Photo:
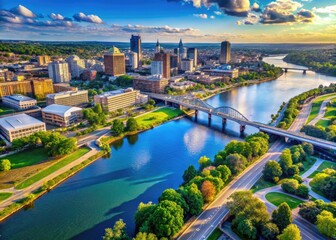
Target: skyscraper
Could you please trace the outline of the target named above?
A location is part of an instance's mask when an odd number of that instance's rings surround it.
[[[52,79],[54,83],[67,82],[69,82],[71,79],[71,75],[69,71],[68,64],[67,62],[61,61],[54,61],[48,64],[48,70],[49,78],[51,78]]]
[[[188,48],[187,51],[187,58],[192,59],[193,61],[193,67],[196,67],[197,65],[197,60],[198,62],[197,55],[197,49],[195,48]]]
[[[159,53],[161,49],[160,44],[158,39],[157,41],[156,48],[155,49],[155,53]]]
[[[134,52],[138,54],[137,58],[138,56],[138,63],[140,63],[140,61],[142,58],[142,48],[141,43],[142,45],[141,36],[139,35],[132,35],[130,41],[130,49],[133,53]]]
[[[105,69],[105,73],[113,76],[117,76],[124,75],[125,73],[125,55],[122,53],[121,53],[119,49],[113,46],[109,51],[104,54],[104,61]]]
[[[230,62],[231,52],[231,43],[227,41],[225,41],[221,43],[221,47],[220,62],[222,64],[226,64]]]
[[[178,47],[179,51],[179,53],[181,58],[186,58],[187,52],[186,54],[186,49],[183,44],[182,39],[181,37]]]
[[[163,75],[163,62],[161,61],[152,61],[151,64],[151,75]]]
[[[154,59],[154,61],[162,61],[163,63],[163,77],[169,79],[170,77],[170,54],[166,53],[162,50],[160,52],[155,54]]]
[[[83,72],[85,68],[85,62],[82,58],[81,60],[77,55],[71,55],[73,56],[69,56],[65,61],[68,63],[69,69],[70,72],[72,77],[79,77],[82,72],[83,74]]]
[[[133,70],[138,68],[138,54],[134,52],[130,52],[128,55],[129,59],[129,64],[131,65],[131,69]]]

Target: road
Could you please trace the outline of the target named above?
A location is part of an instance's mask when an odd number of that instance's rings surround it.
[[[295,132],[300,132],[300,131],[305,124],[309,116],[312,106],[312,105],[314,98],[313,98],[309,100],[303,105],[301,110],[299,114],[296,118],[292,125],[290,126],[288,130]]]
[[[323,118],[324,118],[327,108],[327,104],[329,103],[331,99],[335,98],[335,96],[332,96],[328,98],[323,101],[319,110],[319,112],[317,116],[311,121],[307,124],[310,125],[316,125],[318,121],[322,119]]]
[[[276,142],[270,149],[261,159],[246,169],[241,175],[236,177],[229,185],[224,188],[218,196],[215,201],[210,204],[207,209],[202,212],[195,220],[182,234],[178,239],[183,240],[206,239],[211,233],[220,223],[224,217],[228,214],[229,210],[225,205],[227,201],[231,194],[237,191],[242,190],[247,190],[251,188],[258,180],[261,177],[263,168],[264,166],[269,160],[278,158],[280,156],[281,152],[286,146],[286,144],[281,142]]]

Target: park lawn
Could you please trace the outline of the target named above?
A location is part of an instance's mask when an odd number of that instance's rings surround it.
[[[9,114],[15,112],[15,110],[5,106],[3,106],[1,104],[0,109],[0,116],[3,115]]]
[[[276,206],[279,206],[281,203],[286,202],[289,206],[292,210],[293,209],[297,208],[300,204],[304,202],[304,201],[301,200],[285,194],[277,192],[269,192],[271,193],[267,193],[265,197],[266,197],[267,200]]]
[[[11,196],[12,196],[12,193],[4,192],[2,193],[0,193],[0,202],[5,200]]]
[[[309,116],[307,122],[308,123],[314,119],[315,118],[316,118],[320,110],[320,108],[324,100],[332,96],[336,96],[336,94],[329,94],[331,95],[321,96],[317,98],[313,101],[312,108]]]
[[[336,107],[332,106],[328,106],[325,114],[324,117],[332,121],[336,119]]]
[[[304,170],[302,171],[300,171],[300,175],[304,174],[306,171],[307,171],[314,165],[317,160],[317,159],[313,157],[309,159],[306,159],[308,160],[302,162],[303,166],[304,166]]]
[[[89,152],[91,150],[88,148],[80,148],[74,152],[58,161],[56,163],[41,171],[31,177],[20,183],[14,188],[18,189],[23,189],[42,179],[47,176],[56,171],[69,164]]]
[[[221,230],[217,228],[216,228],[207,239],[208,240],[215,240],[219,239],[219,237],[223,234]]]
[[[326,128],[330,125],[331,121],[330,119],[323,119],[319,120],[316,124],[316,126],[320,126],[324,128]]]
[[[9,155],[0,159],[6,159],[10,160],[11,164],[11,169],[13,169],[20,168],[37,164],[48,159],[47,151],[43,148],[35,148],[37,149],[27,150]]]
[[[336,163],[328,161],[324,161],[317,169],[317,170],[312,173],[312,174],[308,176],[308,178],[312,178],[317,174],[321,172],[325,169],[327,168],[336,169]]]
[[[184,112],[179,109],[175,109],[166,107],[159,109],[136,118],[137,121],[139,126],[144,129],[157,125],[174,118],[180,116],[184,114]]]
[[[276,184],[265,180],[261,177],[253,186],[251,189],[252,193],[254,193],[260,190],[271,187],[275,186]]]

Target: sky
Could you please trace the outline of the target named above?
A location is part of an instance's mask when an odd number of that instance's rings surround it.
[[[0,39],[58,41],[115,41],[128,42],[131,34],[141,34],[143,42],[154,42],[158,39],[162,42],[178,42],[181,36],[185,42],[220,42],[224,40],[228,40],[234,43],[336,43],[336,0],[183,0],[0,0]]]

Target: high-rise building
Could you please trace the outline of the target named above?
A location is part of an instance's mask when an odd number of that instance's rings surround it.
[[[184,71],[189,72],[193,71],[194,67],[194,61],[193,59],[185,58],[186,59],[182,59],[181,62],[181,70]]]
[[[165,78],[169,79],[170,77],[170,55],[169,53],[165,53],[162,49],[160,52],[155,54],[154,59],[154,61],[162,61],[163,65],[163,72],[162,76]]]
[[[182,40],[182,38],[181,38],[178,46],[180,58],[183,59],[181,58],[186,58],[187,56],[186,48],[184,46]]]
[[[130,52],[128,55],[129,59],[129,65],[131,65],[131,69],[133,70],[138,68],[138,54],[134,52]]]
[[[152,61],[151,64],[151,74],[154,75],[163,75],[163,62],[161,61]]]
[[[140,63],[140,61],[142,58],[142,48],[141,43],[142,45],[141,36],[139,35],[132,35],[130,41],[130,49],[133,53],[134,52],[138,54],[137,59],[138,57],[138,63]]]
[[[159,53],[161,49],[160,44],[158,39],[157,41],[156,48],[155,49],[155,53]]]
[[[198,58],[197,57],[197,49],[195,48],[188,48],[187,51],[187,58],[192,59],[193,61],[193,66],[196,67],[197,65]]]
[[[121,53],[119,49],[113,46],[109,51],[104,54],[104,61],[105,69],[105,73],[113,76],[117,76],[124,75],[125,73],[125,55],[122,53]]]
[[[54,83],[67,82],[69,82],[71,79],[71,75],[69,71],[68,64],[67,62],[61,61],[53,61],[53,62],[48,64],[48,68],[49,78],[51,78],[52,79]]]
[[[77,55],[72,55],[65,60],[68,64],[69,70],[71,74],[72,77],[79,77],[83,72],[85,68],[85,62],[82,58],[81,60]]]
[[[231,43],[227,41],[225,41],[221,43],[221,48],[220,59],[220,63],[222,64],[226,64],[230,62],[231,52]]]
[[[176,55],[171,55],[170,58],[170,64],[171,66],[169,67],[174,68],[178,68],[179,64],[179,57]]]
[[[51,61],[49,56],[45,55],[41,56],[37,56],[37,61],[39,66],[47,66],[50,61]]]

